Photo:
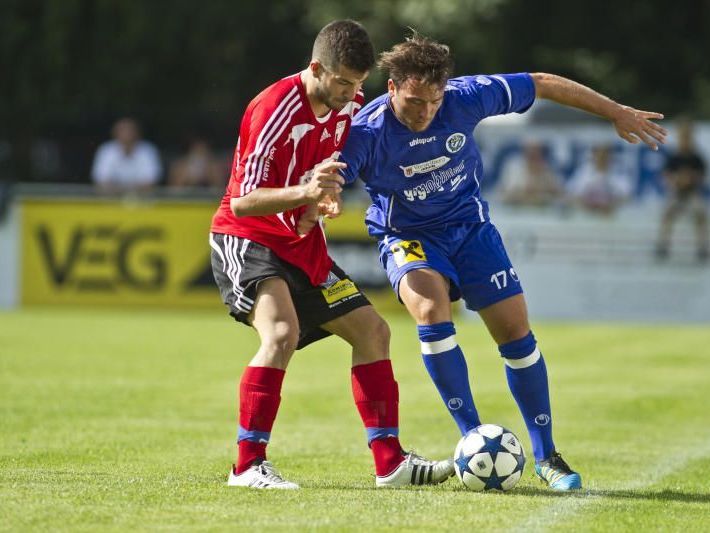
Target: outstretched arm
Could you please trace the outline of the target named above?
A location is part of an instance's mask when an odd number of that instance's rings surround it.
[[[535,73],[531,75],[535,84],[536,96],[540,98],[551,100],[563,105],[574,107],[609,120],[614,126],[619,136],[630,143],[635,144],[641,141],[654,150],[658,150],[658,143],[664,143],[667,132],[663,127],[651,121],[651,119],[664,119],[663,115],[659,113],[638,110],[618,103],[603,95],[581,84],[560,76],[544,73]]]

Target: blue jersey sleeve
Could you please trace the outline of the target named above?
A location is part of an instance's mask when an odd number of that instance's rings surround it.
[[[478,121],[490,116],[512,113],[522,113],[528,110],[535,100],[535,87],[531,76],[527,73],[520,73],[516,74],[505,74],[466,76],[450,80],[456,83],[462,102],[471,106],[470,110]]]
[[[341,175],[345,178],[346,184],[350,184],[357,180],[369,159],[371,137],[364,124],[356,124],[354,121],[338,161],[345,162],[348,166],[340,171]]]

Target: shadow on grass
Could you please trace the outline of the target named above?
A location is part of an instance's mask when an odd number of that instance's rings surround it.
[[[608,489],[584,489],[579,491],[565,492],[558,492],[543,488],[529,487],[521,487],[509,492],[510,496],[524,496],[559,498],[602,498],[642,500],[665,501],[672,501],[690,503],[696,502],[705,503],[710,503],[710,493],[698,493],[667,489],[659,490],[626,490],[622,489],[618,490]]]
[[[699,493],[668,489],[658,490],[642,490],[584,489],[579,491],[561,492],[548,489],[527,486],[516,488],[512,491],[503,493],[495,491],[488,493],[480,493],[515,498],[525,497],[546,498],[573,498],[577,499],[606,498],[624,500],[637,500],[668,501],[688,503],[710,503],[710,493]],[[336,490],[375,491],[385,493],[392,493],[404,491],[413,492],[464,493],[471,492],[461,485],[449,484],[433,487],[422,486],[399,489],[378,489],[373,486],[364,486],[360,484],[346,484],[336,483],[320,484],[316,486],[304,487],[321,490]]]

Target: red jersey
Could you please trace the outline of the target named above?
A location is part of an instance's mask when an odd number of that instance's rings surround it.
[[[302,238],[296,233],[296,225],[306,205],[272,215],[235,217],[230,208],[231,198],[244,196],[257,187],[285,187],[306,183],[311,178],[315,166],[321,162],[337,160],[351,126],[352,117],[362,105],[364,98],[361,92],[339,112],[331,110],[329,114],[321,118],[315,116],[311,108],[299,73],[279,81],[267,88],[249,103],[242,120],[230,178],[224,197],[212,220],[211,231],[243,237],[268,247],[280,258],[304,271],[315,286],[326,280],[332,264],[326,248],[325,236],[320,223]]]

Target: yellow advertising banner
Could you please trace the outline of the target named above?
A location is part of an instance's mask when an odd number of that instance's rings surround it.
[[[68,304],[162,306],[219,306],[221,300],[210,270],[208,234],[215,203],[142,202],[25,199],[21,208],[21,303],[26,304]]]

